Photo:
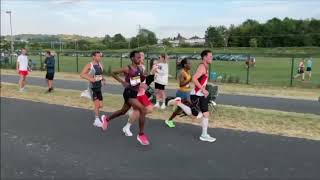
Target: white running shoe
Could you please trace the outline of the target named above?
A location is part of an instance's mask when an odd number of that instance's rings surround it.
[[[199,112],[196,118],[199,119],[203,117],[203,116],[202,112]]]
[[[93,126],[98,127],[102,127],[102,123],[99,118],[96,118],[94,121]]]
[[[160,106],[158,102],[154,105],[154,108],[160,108]]]
[[[204,135],[201,135],[199,139],[202,141],[213,142],[217,141],[215,140],[217,139],[212,137],[208,134]]]
[[[181,103],[181,98],[179,97],[177,97],[174,99],[169,100],[167,104],[169,105],[167,106],[173,106],[179,104],[177,103]]]
[[[215,103],[217,102],[212,101],[209,102],[214,106],[218,105]]]
[[[161,108],[162,110],[166,108],[165,104],[164,102],[161,106]]]
[[[25,90],[25,88],[20,88],[19,92],[24,92]]]
[[[90,99],[93,98],[91,96],[91,92],[90,94],[89,90],[85,90],[82,92],[81,93],[80,97],[82,97]]]
[[[122,130],[125,135],[126,136],[130,136],[128,137],[133,136],[132,132],[129,130],[131,129],[126,127],[126,126],[122,128]]]

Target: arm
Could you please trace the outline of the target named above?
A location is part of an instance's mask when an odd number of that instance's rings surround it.
[[[19,72],[19,62],[17,61],[16,66],[16,70],[18,74]]]
[[[91,66],[90,64],[87,64],[83,69],[80,75],[80,77],[89,81],[90,82],[95,82],[95,79],[94,78],[89,76],[88,74],[90,70]]]
[[[128,85],[128,83],[121,79],[118,75],[119,74],[124,73],[128,73],[129,69],[130,68],[127,67],[123,68],[114,70],[111,72],[111,76],[119,82],[125,87],[129,86]]]

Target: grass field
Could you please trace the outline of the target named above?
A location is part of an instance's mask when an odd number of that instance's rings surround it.
[[[292,58],[286,57],[256,57],[256,67],[250,68],[249,73],[249,83],[256,85],[270,85],[286,87],[290,86],[291,68],[291,64]],[[221,75],[232,76],[239,79],[240,83],[246,83],[247,75],[247,70],[245,67],[244,62],[224,61],[214,61],[211,67],[211,71],[217,72],[218,76]],[[56,56],[56,69],[62,72],[74,72],[81,71],[82,67],[87,63],[90,62],[91,57],[78,57],[78,69],[77,66],[77,61],[76,57],[70,56],[59,56],[59,68],[58,65],[58,61]],[[307,80],[307,75],[305,81],[301,81],[300,79],[293,79],[293,85],[297,87],[314,88],[320,88],[320,58],[313,58],[313,63],[312,80],[310,81]],[[121,67],[121,62],[120,57],[104,57],[103,62],[105,67],[105,71],[108,72],[109,68],[113,69]],[[175,79],[176,73],[176,59],[170,59],[169,62],[170,67],[169,68],[170,75]],[[38,55],[36,56],[30,56],[30,58],[36,62],[38,69],[40,66],[40,56]],[[294,64],[293,75],[296,75],[297,68],[300,58],[294,58]],[[198,60],[192,60],[192,72],[196,71],[197,65],[201,62]],[[131,61],[127,58],[122,58],[122,66],[128,65]],[[150,63],[146,59],[146,66]]]

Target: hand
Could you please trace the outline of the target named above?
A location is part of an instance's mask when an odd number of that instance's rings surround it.
[[[16,72],[19,74],[19,70],[17,68]]]
[[[209,92],[207,90],[203,88],[202,91],[202,92],[205,96],[206,98],[209,94]]]
[[[141,83],[140,86],[141,87],[145,89],[149,88],[148,87],[147,84],[143,83]]]
[[[90,78],[89,81],[93,83],[97,81],[93,78]]]
[[[125,88],[129,87],[129,83],[125,82],[122,82],[122,84]]]
[[[104,85],[108,84],[107,83],[105,79],[102,79],[103,86]]]

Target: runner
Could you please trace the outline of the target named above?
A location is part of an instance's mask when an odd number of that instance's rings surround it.
[[[94,104],[94,108],[95,118],[93,125],[97,127],[102,127],[102,123],[99,117],[100,110],[103,106],[103,98],[101,89],[102,85],[102,83],[106,83],[104,78],[103,75],[103,66],[101,63],[102,57],[102,53],[98,51],[94,51],[93,53],[92,51],[92,62],[86,65],[85,66],[82,71],[80,75],[80,77],[89,81],[89,91],[92,98]]]
[[[143,145],[149,145],[149,141],[147,137],[144,133],[145,117],[147,110],[145,106],[137,100],[137,96],[139,89],[141,81],[142,82],[146,79],[143,71],[140,66],[140,60],[141,55],[139,51],[133,51],[130,53],[130,57],[132,64],[124,68],[117,70],[112,71],[112,76],[118,81],[125,87],[123,94],[124,102],[122,109],[115,112],[108,118],[106,115],[102,115],[101,119],[103,120],[103,124],[102,129],[106,130],[110,121],[115,118],[125,114],[129,110],[131,106],[135,109],[139,110],[140,115],[139,116],[139,133],[136,139]],[[117,76],[122,72],[125,76],[125,80],[123,80]]]
[[[193,82],[195,86],[192,90],[190,94],[190,97],[192,105],[190,107],[187,105],[181,102],[181,98],[179,98],[173,99],[168,102],[168,105],[176,104],[178,106],[188,115],[198,116],[201,112],[203,116],[202,119],[202,133],[199,139],[202,141],[214,142],[216,139],[212,137],[207,133],[209,116],[208,107],[209,109],[209,101],[210,101],[208,97],[209,93],[206,89],[208,77],[208,66],[211,64],[212,60],[212,52],[209,50],[204,50],[201,54],[202,61],[192,79]]]
[[[180,97],[182,102],[182,103],[186,104],[189,100],[190,86],[190,82],[192,81],[192,77],[190,73],[191,66],[191,62],[185,58],[183,59],[182,59],[179,65],[179,68],[181,68],[181,70],[178,77],[179,79],[179,88],[176,93],[176,97]],[[178,114],[182,113],[183,110],[178,106],[172,114],[169,119],[165,121],[168,127],[173,128],[175,127],[173,120]]]
[[[21,55],[18,56],[16,66],[17,73],[18,73],[20,77],[19,82],[19,86],[20,90],[18,91],[23,92],[24,92],[26,83],[26,78],[28,74],[29,69],[28,65],[28,61],[27,50],[24,48],[22,48],[21,51]]]
[[[146,79],[144,82],[140,84],[139,90],[137,96],[137,98],[142,105],[146,107],[147,111],[147,113],[151,113],[153,110],[153,105],[146,94],[145,95],[146,90],[144,90],[148,87],[146,84]],[[127,124],[124,126],[122,130],[126,136],[131,136],[133,135],[130,129],[131,126],[133,122],[137,119],[138,119],[140,114],[138,109],[133,109],[132,106],[128,112],[128,114],[129,116]],[[140,63],[139,67],[145,71],[144,60],[144,54],[141,50],[140,53]]]

